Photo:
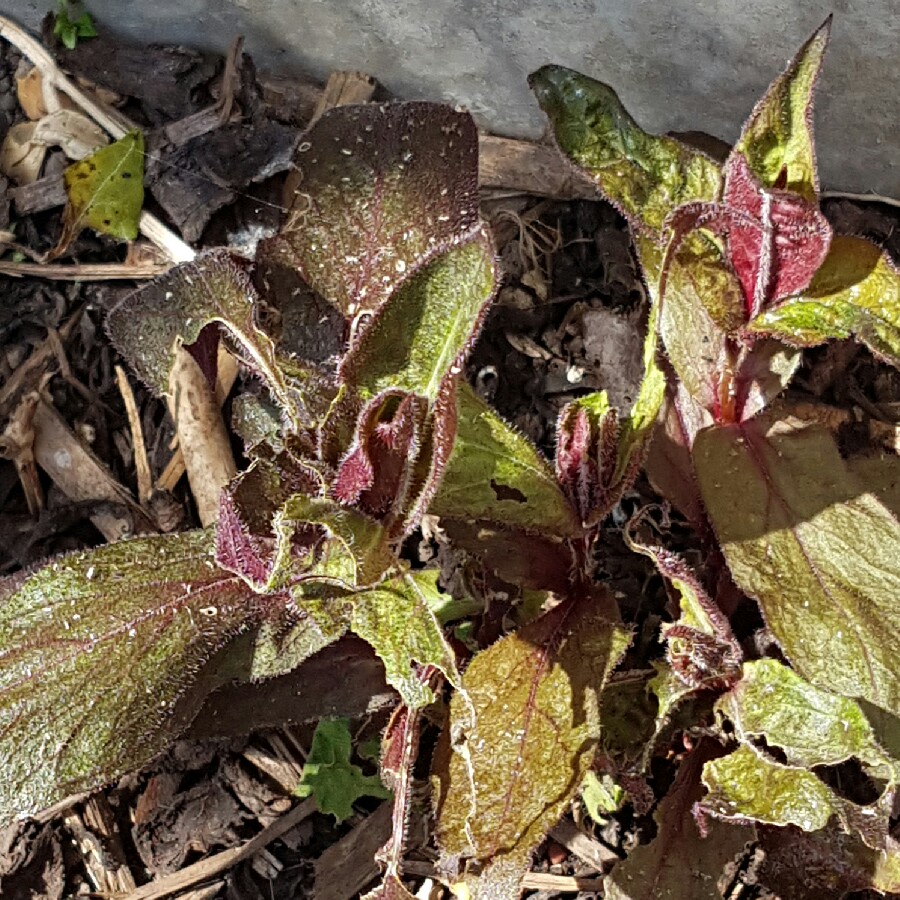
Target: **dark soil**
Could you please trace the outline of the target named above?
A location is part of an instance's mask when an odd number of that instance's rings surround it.
[[[0,833],[0,882],[3,898],[53,900],[87,893],[130,890],[223,850],[241,846],[293,805],[292,793],[317,717],[335,713],[351,716],[361,742],[379,735],[391,701],[377,662],[361,642],[346,641],[310,662],[301,675],[220,692],[195,722],[191,734],[150,766],[42,821],[23,822]],[[626,407],[637,386],[646,297],[623,220],[606,203],[486,194],[483,210],[494,232],[506,277],[499,298],[468,365],[469,380],[509,421],[551,455],[556,418],[567,400],[603,387]],[[236,95],[244,119],[177,147],[163,146],[162,128],[215,104],[220,94],[222,62],[183,49],[124,46],[104,38],[86,42],[63,60],[74,73],[84,72],[119,95],[124,111],[148,130],[150,205],[195,246],[249,246],[279,226],[281,185],[299,129],[309,113],[310,85],[299,81],[294,94],[300,105],[284,108],[282,80],[277,93],[244,62]],[[80,316],[63,345],[30,375],[26,388],[45,386],[57,409],[122,485],[136,491],[132,438],[113,368],[120,360],[103,332],[104,313],[135,284],[0,278],[0,385],[9,380],[72,316]],[[390,831],[378,803],[360,803],[355,818],[337,827],[329,816],[313,814],[253,858],[239,863],[183,896],[238,900],[351,897],[377,874],[370,857]],[[848,452],[869,446],[872,418],[891,426],[900,416],[900,378],[861,349],[841,344],[810,353],[790,399],[816,400],[854,411],[841,433]],[[71,501],[41,474],[47,503],[37,516],[30,514],[14,462],[0,458],[0,573],[12,573],[51,555],[99,544],[104,539],[90,521],[97,504]],[[609,540],[599,565],[639,635],[630,661],[640,668],[661,651],[653,635],[667,613],[665,591],[649,560],[626,550],[620,528],[635,509],[661,500],[642,479],[607,523]],[[649,781],[634,781],[634,797],[644,797],[601,828],[581,825],[616,854],[653,836],[652,806],[673,775],[673,762],[660,759]],[[900,254],[898,218],[892,207],[833,199],[824,207],[838,230],[867,236]],[[41,252],[55,245],[60,229],[59,207],[23,215],[11,201],[10,184],[0,182],[0,230],[15,220],[17,241]],[[154,478],[166,467],[173,430],[165,404],[133,382]],[[0,46],[0,136],[23,115],[12,98],[18,55]],[[552,839],[538,852],[534,870],[594,877],[599,874]],[[85,232],[68,253],[78,262],[122,260],[123,247]],[[411,872],[426,872],[434,857],[424,833],[428,820],[424,795],[408,854]],[[771,897],[755,880],[759,860],[751,850],[733,874],[732,897]],[[198,525],[184,480],[162,502],[174,529]],[[672,513],[668,532],[688,556],[696,543],[689,529]],[[426,557],[442,550],[417,538],[408,552]],[[0,427],[12,415],[21,390],[0,408]],[[501,632],[503,609],[481,627]],[[50,156],[43,172],[59,172],[62,161]],[[425,743],[436,738],[436,729],[425,729]],[[420,888],[425,875],[411,878],[410,886]]]

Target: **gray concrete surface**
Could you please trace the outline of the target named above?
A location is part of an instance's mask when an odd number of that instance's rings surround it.
[[[305,72],[322,78],[333,68],[362,69],[374,75],[399,97],[449,100],[467,106],[485,128],[512,136],[539,136],[545,124],[525,82],[528,72],[551,61],[576,68],[613,85],[636,118],[649,130],[701,130],[732,141],[757,97],[829,11],[835,13],[834,31],[817,102],[818,151],[824,188],[899,196],[900,86],[897,66],[900,37],[899,0],[488,0],[88,0],[86,6],[113,31],[143,41],[178,42],[224,52],[235,34],[242,33],[260,67],[283,72]],[[34,29],[55,0],[0,0],[0,11]]]

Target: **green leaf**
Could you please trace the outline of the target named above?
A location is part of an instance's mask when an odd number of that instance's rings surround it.
[[[580,527],[572,508],[560,489],[551,466],[529,441],[502,420],[467,384],[460,383],[457,393],[457,434],[455,443],[437,495],[428,508],[430,512],[442,517],[493,522],[566,537],[578,535]]]
[[[693,806],[702,796],[702,788],[699,780],[701,768],[715,750],[712,742],[704,741],[681,762],[674,784],[660,803],[654,815],[658,828],[657,835],[650,843],[639,845],[630,852],[624,861],[616,865],[606,880],[605,897],[609,900],[656,900],[663,897],[672,900],[720,900],[721,894],[717,886],[726,869],[755,837],[754,829],[715,821],[708,823],[708,834],[702,836],[693,815]]]
[[[769,746],[777,746],[783,751],[789,764],[808,768],[837,764],[853,757],[872,766],[891,768],[891,762],[878,744],[864,712],[856,702],[815,687],[774,658],[745,662],[742,678],[731,690],[717,701],[716,710],[732,722],[739,740],[764,737]]]
[[[600,734],[599,697],[605,683],[629,642],[629,634],[616,624],[618,614],[610,594],[602,594],[563,603],[474,657],[462,680],[468,697],[454,696],[447,733],[455,736],[452,752],[446,744],[435,762],[439,839],[448,865],[463,855],[492,861],[493,875],[483,874],[479,889],[487,894],[489,884],[521,874],[534,847],[565,811],[589,769]]]
[[[272,587],[285,577],[298,594],[310,593],[314,596],[321,594],[321,588],[348,591],[374,586],[398,565],[397,558],[388,544],[388,536],[381,525],[359,512],[330,500],[296,494],[276,513],[273,526],[278,539],[277,557],[273,568]],[[290,565],[294,550],[294,536],[298,528],[307,525],[321,526],[327,536],[320,544],[315,562],[296,570]]]
[[[346,106],[328,110],[302,138],[294,161],[299,173],[294,189],[289,223],[275,242],[285,263],[298,270],[312,287],[351,318],[361,309],[374,310],[416,269],[469,234],[478,226],[477,131],[470,115],[439,103],[412,102]]]
[[[366,776],[359,767],[351,762],[352,742],[347,720],[343,719],[321,720],[313,736],[311,748],[304,767],[301,781],[295,792],[300,797],[314,796],[320,812],[333,815],[337,822],[342,822],[353,814],[352,804],[362,797],[389,798],[391,794],[381,783],[377,775]]]
[[[896,367],[900,367],[900,272],[887,253],[863,238],[836,236],[832,241],[828,255],[806,290],[758,316],[747,327],[753,332],[772,335],[799,346],[814,346],[830,340],[854,337],[868,346],[875,354]]]
[[[68,201],[63,219],[63,235],[58,246],[50,255],[57,256],[65,249],[84,227],[88,226],[99,232],[121,240],[135,240],[139,231],[139,219],[144,199],[144,137],[140,131],[132,131],[119,140],[72,164],[63,172]]]
[[[433,405],[443,388],[447,376],[459,375],[464,357],[474,340],[496,287],[496,270],[492,245],[483,229],[470,241],[449,250],[410,277],[380,308],[341,363],[341,378],[367,400],[387,390],[396,389],[424,395]]]
[[[702,496],[736,584],[759,602],[768,627],[799,674],[817,686],[850,697],[865,699],[895,714],[900,710],[900,587],[900,526],[891,514],[851,476],[831,436],[823,428],[757,418],[739,425],[702,430],[695,442],[694,455]]]
[[[61,558],[28,575],[16,575],[0,583],[0,822],[35,813],[70,794],[93,788],[143,764],[159,752],[190,722],[200,702],[180,703],[201,665],[233,636],[259,619],[264,608],[277,608],[289,601],[285,594],[263,598],[251,592],[241,579],[215,566],[211,533],[194,532],[136,539]]]
[[[454,655],[431,608],[446,599],[437,586],[438,572],[431,570],[404,574],[366,592],[354,595],[349,600],[353,606],[349,619],[352,631],[369,643],[384,663],[386,681],[398,690],[405,706],[415,710],[434,701],[433,691],[417,677],[415,664],[433,666],[443,672],[450,684],[459,689],[461,682]]]
[[[833,792],[811,772],[803,767],[793,767],[774,762],[748,746],[743,745],[730,754],[707,763],[703,772],[703,782],[709,792],[703,802],[704,809],[723,819],[744,820],[751,819],[758,822],[779,825],[794,825],[806,831],[815,831],[825,827],[832,815],[840,813],[841,803]]]
[[[624,805],[626,798],[625,792],[606,772],[600,778],[594,771],[588,771],[581,788],[581,795],[588,814],[593,821],[599,824],[605,824],[608,816],[618,811]]]
[[[308,391],[301,393],[285,374],[271,339],[256,323],[260,300],[245,270],[227,250],[215,250],[176,267],[120,302],[107,317],[107,328],[113,342],[148,386],[159,395],[167,394],[175,348],[181,344],[192,344],[205,326],[212,322],[221,322],[233,335],[248,363],[264,380],[295,431],[313,419],[306,403],[314,400]]]
[[[752,112],[735,147],[735,151],[746,158],[753,172],[765,187],[781,187],[799,194],[811,201],[817,200],[818,184],[812,128],[812,112],[813,94],[830,34],[831,20],[831,15],[803,46],[784,72],[769,88]]]
[[[716,199],[720,188],[720,171],[718,163],[670,137],[652,135],[642,130],[624,108],[615,92],[605,84],[560,66],[545,66],[531,75],[529,81],[541,107],[550,120],[559,147],[572,162],[593,178],[604,195],[626,216],[633,227],[658,232],[669,214],[679,205],[692,201]]]

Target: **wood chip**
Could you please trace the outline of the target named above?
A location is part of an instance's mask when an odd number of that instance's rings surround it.
[[[214,878],[246,859],[250,859],[267,846],[314,813],[317,808],[315,799],[310,797],[267,827],[243,846],[226,850],[184,868],[127,894],[114,895],[123,900],[159,900]]]
[[[191,488],[202,525],[206,527],[218,519],[220,492],[238,472],[231,448],[230,438],[224,424],[219,407],[200,367],[186,349],[178,348],[170,375],[169,386],[170,409],[172,413]]]
[[[50,477],[67,497],[74,502],[98,502],[97,510],[90,515],[91,520],[108,541],[112,542],[133,534],[157,532],[156,525],[130,494],[113,476],[109,470],[78,437],[68,426],[53,406],[42,399],[36,406],[33,422],[34,428],[34,454],[36,462]]]
[[[598,872],[602,872],[614,863],[619,861],[620,857],[611,849],[583,832],[571,821],[564,819],[550,831],[550,836],[583,862],[592,867]]]
[[[317,900],[353,900],[362,890],[380,874],[380,868],[375,861],[375,855],[391,836],[392,804],[386,801],[371,815],[359,822],[348,834],[325,850],[314,863],[315,877],[314,895]]]

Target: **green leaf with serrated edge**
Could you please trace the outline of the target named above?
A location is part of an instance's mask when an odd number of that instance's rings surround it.
[[[854,337],[868,346],[875,354],[896,367],[900,367],[900,271],[885,251],[861,237],[835,236],[824,262],[805,291],[756,317],[748,325],[749,331],[772,335],[797,346],[814,346],[830,340]]]
[[[653,814],[659,828],[652,842],[635,847],[623,861],[615,866],[605,881],[605,897],[609,900],[656,900],[661,897],[676,900],[720,900],[721,894],[717,886],[726,869],[743,853],[746,845],[755,839],[755,830],[751,827],[713,821],[708,823],[708,833],[702,837],[693,815],[693,806],[702,796],[700,773],[702,766],[718,749],[708,740],[703,742],[682,761],[674,783]]]
[[[460,383],[457,392],[457,430],[456,441],[436,496],[429,506],[429,512],[442,517],[496,522],[563,536],[575,536],[581,531],[572,508],[561,491],[551,466],[529,441],[507,424],[465,383]]]
[[[625,791],[606,773],[599,777],[594,771],[589,771],[586,775],[581,788],[581,794],[587,813],[593,821],[599,824],[603,824],[607,821],[607,817],[622,808],[626,799]]]
[[[436,400],[445,377],[461,365],[461,359],[473,342],[496,288],[496,271],[491,241],[482,229],[468,242],[452,248],[411,276],[380,308],[341,362],[341,378],[367,400],[386,390],[396,389],[423,395],[432,403]]]
[[[188,263],[183,263],[121,301],[107,317],[107,330],[115,345],[146,384],[159,395],[167,394],[174,353],[179,344],[192,344],[206,325],[212,322],[221,322],[234,337],[248,363],[263,379],[295,431],[312,420],[303,393],[285,375],[272,340],[256,323],[256,311],[260,301],[246,271],[227,250],[213,250]]]
[[[454,687],[459,688],[461,684],[454,653],[447,642],[439,623],[431,611],[430,605],[440,601],[441,593],[437,586],[438,571],[409,572],[386,582],[371,590],[354,595],[346,601],[353,604],[349,619],[352,631],[369,643],[384,663],[386,680],[398,691],[405,705],[413,709],[424,707],[434,700],[432,689],[418,679],[413,663],[439,668]]]
[[[377,775],[366,776],[359,767],[351,762],[352,740],[346,719],[321,720],[313,736],[312,745],[304,766],[301,781],[295,792],[300,797],[314,796],[320,812],[333,815],[337,822],[342,822],[353,814],[352,804],[363,797],[389,799],[390,793],[381,783]]]
[[[812,113],[813,95],[830,33],[831,20],[830,16],[804,45],[781,76],[772,84],[755,107],[744,127],[734,150],[744,156],[753,172],[765,187],[782,187],[815,201],[819,190],[812,127]]]
[[[131,131],[119,140],[72,164],[63,172],[68,202],[64,216],[64,236],[60,241],[68,243],[86,226],[120,240],[135,240],[139,230],[138,224],[144,197],[144,137],[140,131]]]
[[[850,475],[830,434],[818,426],[800,426],[759,417],[741,425],[715,427],[702,431],[695,441],[694,456],[703,499],[737,586],[758,600],[768,626],[795,670],[815,685],[849,697],[865,699],[896,714],[900,708],[900,614],[900,526],[894,517]]]
[[[720,166],[710,158],[670,137],[652,135],[642,130],[624,108],[615,92],[605,84],[560,66],[546,66],[531,74],[529,81],[541,107],[550,120],[557,144],[565,155],[595,181],[605,197],[625,215],[633,227],[659,231],[667,215],[677,206],[691,201],[716,199],[720,188]]]
[[[777,825],[794,825],[806,831],[814,831],[825,827],[832,815],[840,813],[841,802],[828,786],[806,768],[787,766],[766,758],[747,745],[742,745],[736,751],[705,764],[702,780],[709,792],[702,802],[703,809],[722,819],[748,820]]]
[[[214,563],[212,535],[204,531],[140,538],[61,558],[28,575],[22,574],[0,581],[0,815],[2,821],[35,813],[74,792],[91,789],[147,762],[187,725],[198,708],[180,705],[200,666],[229,639],[258,620],[265,608],[277,609],[288,602],[286,594],[264,597],[254,594],[240,578],[218,568]]]
[[[611,595],[605,592],[564,602],[476,656],[462,678],[469,702],[454,696],[447,731],[455,737],[452,751],[446,743],[434,763],[439,839],[447,865],[469,853],[479,860],[492,860],[498,879],[506,870],[522,872],[534,847],[568,807],[591,763],[600,734],[599,694],[629,642],[629,634],[617,625],[618,613]]]
[[[788,667],[773,659],[745,662],[741,680],[716,702],[716,711],[731,721],[739,740],[764,737],[769,746],[777,746],[783,751],[789,764],[808,768],[837,764],[853,757],[870,766],[890,771],[892,763],[877,742],[873,731],[863,711],[856,702],[813,686]]]
[[[327,111],[300,140],[294,161],[299,171],[289,203],[292,216],[276,243],[285,262],[298,269],[311,286],[350,317],[361,309],[375,310],[418,267],[470,233],[478,225],[478,135],[471,116],[440,103],[412,102],[347,106]]]

